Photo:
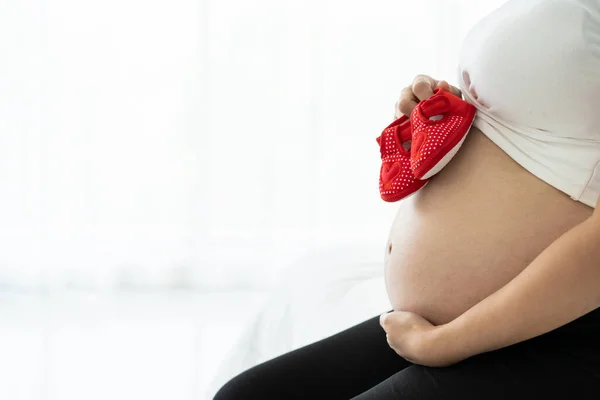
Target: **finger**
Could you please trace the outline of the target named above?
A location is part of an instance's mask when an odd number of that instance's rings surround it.
[[[449,85],[447,81],[442,80],[437,83],[437,88],[441,88],[447,91],[460,98],[462,98],[462,94],[460,89],[451,85]]]
[[[456,87],[452,86],[450,86],[450,90],[449,91],[456,96],[460,98],[462,98],[462,93],[460,89]]]
[[[400,101],[400,100],[395,103],[394,112],[394,121],[402,116],[402,114],[399,107]]]
[[[388,346],[394,350],[395,352],[396,350],[394,344],[388,334],[386,334],[386,339]]]
[[[432,78],[428,76],[424,75],[418,75],[414,80],[412,86],[412,90],[415,96],[420,100],[426,100],[434,94],[433,91],[437,84],[437,82]]]
[[[388,313],[383,313],[382,315],[381,313],[379,320],[380,326],[384,328],[385,329],[386,324],[387,326],[387,319]]]
[[[414,94],[411,86],[404,88],[401,92],[401,96],[399,101],[397,104],[397,112],[398,118],[402,115],[409,116],[412,112],[412,111],[419,101],[419,100]]]
[[[439,88],[441,88],[445,90],[450,91],[450,85],[444,80],[438,82],[437,83],[436,87]]]

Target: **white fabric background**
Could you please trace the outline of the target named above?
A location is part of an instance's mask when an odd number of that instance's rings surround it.
[[[341,243],[384,243],[395,207],[380,201],[377,186],[379,162],[375,138],[390,121],[399,91],[419,72],[454,81],[460,39],[477,19],[503,1],[453,0],[404,1],[280,0],[110,0],[99,2],[75,0],[1,0],[0,5],[0,284],[6,289],[46,290],[68,288],[111,290],[126,287],[190,287],[195,288],[270,287],[286,265],[310,251]]]

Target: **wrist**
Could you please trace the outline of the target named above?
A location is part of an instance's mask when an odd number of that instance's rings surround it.
[[[474,354],[470,346],[471,344],[469,338],[473,338],[465,332],[461,319],[456,319],[445,324],[437,326],[432,332],[431,342],[433,342],[432,349],[440,354],[444,354],[449,363],[454,363],[470,357]]]

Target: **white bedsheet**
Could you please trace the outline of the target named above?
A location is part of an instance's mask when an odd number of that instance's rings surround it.
[[[334,248],[313,254],[301,260],[283,275],[280,288],[272,293],[257,317],[244,331],[239,340],[231,349],[221,364],[208,390],[211,399],[221,385],[234,376],[252,366],[286,352],[326,337],[362,321],[391,309],[386,293],[384,284],[381,248],[377,246]]]

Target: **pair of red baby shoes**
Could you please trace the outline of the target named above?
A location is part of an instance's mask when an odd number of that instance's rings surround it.
[[[465,139],[474,119],[476,110],[474,106],[445,90],[439,88],[434,90],[434,95],[428,99],[420,102],[414,109],[409,117],[403,116],[388,126],[376,140],[380,147],[382,163],[380,171],[379,184],[380,193],[383,200],[389,202],[398,201],[414,193],[423,187],[430,178],[446,166],[458,151]]]

